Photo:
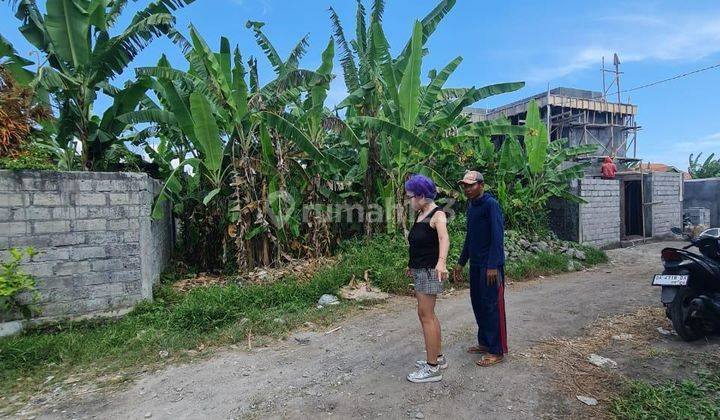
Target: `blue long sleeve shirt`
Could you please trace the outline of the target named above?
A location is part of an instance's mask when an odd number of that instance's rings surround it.
[[[504,219],[501,208],[497,200],[490,193],[484,193],[482,196],[470,201],[467,210],[467,231],[463,248],[458,264],[464,266],[469,259],[471,265],[495,269],[503,266],[505,262],[504,245]]]

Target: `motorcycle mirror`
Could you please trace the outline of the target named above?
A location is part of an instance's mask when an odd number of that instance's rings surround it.
[[[682,230],[680,228],[676,227],[672,227],[671,230],[671,232],[677,235],[682,235]]]

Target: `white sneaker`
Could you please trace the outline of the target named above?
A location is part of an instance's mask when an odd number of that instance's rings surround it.
[[[436,382],[442,380],[442,375],[438,366],[432,367],[426,364],[416,370],[416,371],[411,373],[407,375],[407,380],[411,382],[416,383]]]
[[[437,358],[437,364],[440,369],[446,369],[448,366],[448,362],[444,355],[443,356]],[[428,363],[427,362],[426,360],[417,360],[415,364],[416,367],[419,368]]]

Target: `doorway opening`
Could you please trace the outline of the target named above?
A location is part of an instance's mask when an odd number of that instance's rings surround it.
[[[623,221],[623,239],[644,238],[643,192],[642,182],[639,178],[638,180],[627,180],[623,181],[623,205],[624,211],[622,215]]]

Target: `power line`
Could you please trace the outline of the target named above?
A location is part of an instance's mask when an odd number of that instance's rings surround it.
[[[653,82],[619,92],[620,94],[634,91],[664,83],[674,80],[689,76],[694,74],[720,67],[720,63],[714,65],[692,71],[681,74],[665,79]],[[605,96],[618,96],[618,93],[613,93]]]

